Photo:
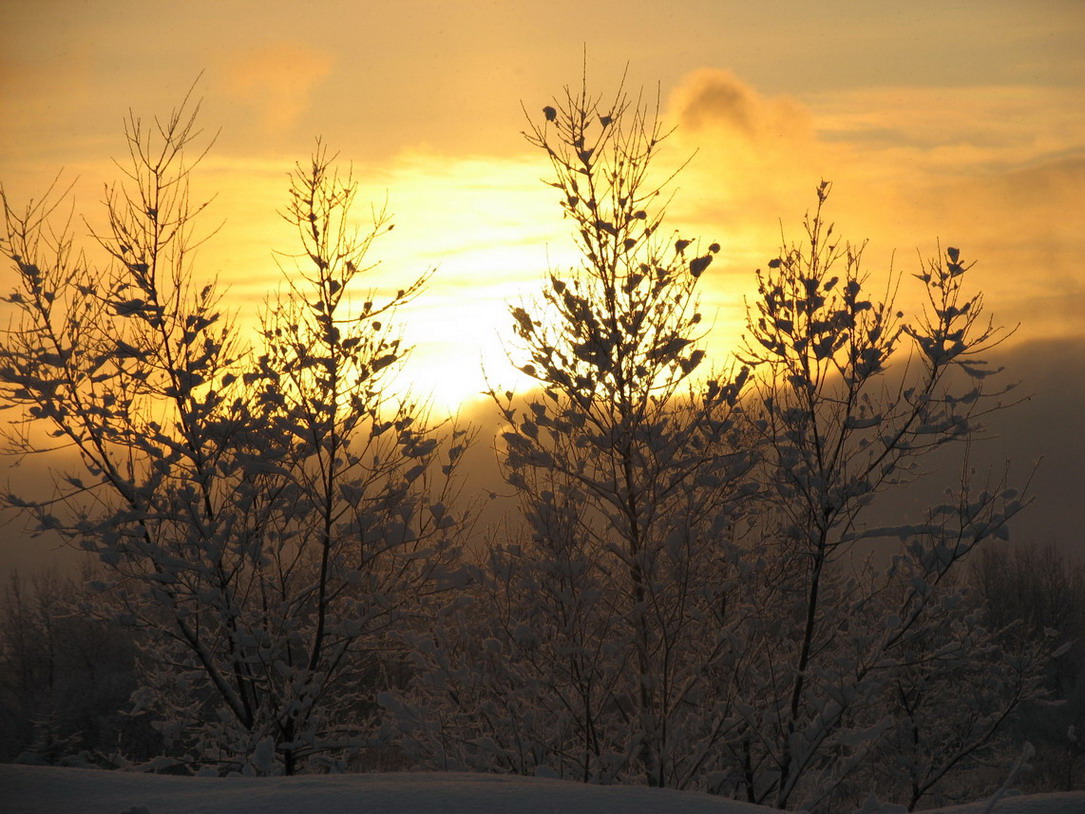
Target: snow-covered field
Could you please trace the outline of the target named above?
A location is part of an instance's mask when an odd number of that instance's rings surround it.
[[[475,774],[433,773],[333,775],[280,778],[193,778],[64,768],[0,765],[0,812],[10,814],[312,814],[567,814],[766,814],[770,809],[702,794],[626,786],[593,786],[558,780]],[[1002,798],[995,807],[996,814],[1082,814],[1085,810],[1085,792]],[[987,803],[980,803],[937,810],[946,814],[982,814]]]

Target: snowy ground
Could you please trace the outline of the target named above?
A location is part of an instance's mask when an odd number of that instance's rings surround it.
[[[473,774],[376,774],[308,776],[288,778],[193,778],[64,768],[0,765],[0,813],[9,814],[281,814],[507,814],[734,814],[767,814],[768,809],[697,793],[623,786],[601,787],[556,780]],[[1085,792],[1006,798],[997,803],[995,814],[1082,814],[1085,810]],[[940,809],[943,814],[982,814],[985,803]]]

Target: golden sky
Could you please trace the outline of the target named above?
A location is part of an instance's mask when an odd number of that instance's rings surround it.
[[[716,325],[710,352],[721,365],[737,334],[754,268],[774,256],[781,229],[794,238],[820,178],[834,180],[831,214],[845,236],[870,239],[869,266],[913,271],[917,256],[951,244],[979,263],[972,276],[1001,323],[1020,324],[1019,340],[1085,334],[1085,6],[1081,0],[983,0],[951,2],[663,0],[537,0],[234,1],[9,0],[0,7],[0,180],[15,201],[40,194],[60,167],[75,184],[76,206],[92,218],[104,183],[118,176],[108,158],[123,156],[122,121],[129,108],[146,117],[168,112],[197,77],[205,128],[221,132],[198,177],[197,193],[218,193],[206,225],[225,224],[201,253],[198,272],[229,283],[245,319],[281,279],[272,252],[295,249],[279,217],[292,163],[307,158],[318,136],[352,163],[366,199],[389,204],[397,229],[376,244],[373,285],[394,287],[435,266],[431,287],[403,315],[408,340],[417,347],[403,378],[447,408],[483,390],[482,365],[497,385],[516,384],[502,351],[510,335],[506,304],[531,297],[549,265],[557,270],[575,261],[553,190],[540,182],[548,164],[524,144],[522,103],[533,116],[568,83],[578,83],[585,49],[590,85],[610,93],[628,64],[628,88],[659,89],[665,118],[677,126],[666,160],[695,159],[678,180],[670,226],[724,247],[704,282],[703,298]]]

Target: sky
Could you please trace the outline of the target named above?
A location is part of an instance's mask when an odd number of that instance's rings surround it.
[[[397,228],[374,246],[375,268],[365,286],[392,291],[427,269],[436,269],[428,290],[401,315],[407,341],[416,348],[399,384],[431,397],[439,410],[453,410],[487,387],[524,385],[507,363],[511,333],[507,305],[531,301],[548,269],[559,271],[577,262],[544,159],[521,136],[528,120],[586,71],[589,88],[610,95],[624,74],[627,90],[658,100],[666,125],[677,127],[662,158],[664,168],[693,159],[677,180],[667,222],[676,230],[724,246],[700,292],[713,326],[709,354],[722,367],[738,338],[755,268],[774,256],[781,237],[795,239],[822,177],[834,182],[829,214],[841,235],[870,242],[865,256],[874,280],[917,269],[918,259],[951,244],[979,263],[971,274],[998,323],[1021,326],[1013,341],[1085,336],[1085,103],[1085,3],[1075,0],[936,2],[678,0],[674,2],[421,0],[332,2],[238,1],[10,0],[0,6],[0,178],[15,203],[40,195],[59,171],[91,225],[100,214],[103,185],[119,177],[111,158],[125,156],[122,122],[129,110],[147,119],[170,112],[194,83],[207,136],[218,136],[194,179],[194,196],[215,198],[203,222],[216,236],[201,249],[195,273],[226,284],[243,325],[253,325],[264,297],[283,283],[275,253],[294,250],[293,236],[280,218],[292,163],[307,160],[319,136],[360,181],[361,217],[387,202]],[[905,283],[900,295],[906,305],[916,292]]]

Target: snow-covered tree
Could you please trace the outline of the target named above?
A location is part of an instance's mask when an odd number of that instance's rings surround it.
[[[920,460],[931,451],[954,444],[965,454],[981,418],[1005,391],[984,392],[989,374],[983,356],[1003,335],[983,313],[982,296],[966,296],[963,285],[968,271],[957,248],[926,264],[918,274],[928,307],[911,321],[893,303],[896,279],[887,280],[887,298],[871,299],[862,265],[862,248],[833,238],[833,226],[823,218],[830,184],[818,187],[817,209],[805,220],[806,242],[785,247],[759,275],[742,357],[756,372],[749,410],[761,457],[757,476],[763,511],[756,545],[788,566],[768,601],[758,600],[756,615],[763,617],[754,646],[763,686],[751,688],[746,730],[734,744],[731,760],[746,767],[743,788],[750,801],[770,801],[780,808],[799,802],[817,808],[853,768],[883,746],[883,728],[914,722],[920,700],[960,737],[943,764],[938,752],[919,768],[912,764],[912,806],[960,760],[988,743],[997,725],[1024,699],[1038,694],[1036,676],[1042,653],[1026,653],[1004,673],[982,667],[995,647],[992,635],[969,614],[953,577],[964,558],[988,538],[1006,537],[1008,520],[1024,506],[1016,492],[999,480],[975,485],[965,473],[944,503],[891,528],[875,528],[869,509],[887,491],[922,475]],[[855,569],[855,559],[873,539],[894,535],[904,541],[888,567]],[[982,711],[962,704],[947,690],[1010,699]],[[947,654],[958,660],[954,673],[978,682],[970,691],[950,682],[936,695],[930,688],[946,679]],[[908,353],[908,361],[892,378],[889,363]]]
[[[1084,750],[1078,733],[1085,732],[1085,563],[1049,541],[1041,544],[1013,541],[981,550],[968,580],[982,603],[986,626],[1003,632],[999,643],[1011,650],[1053,636],[1063,652],[1047,667],[1046,683],[1058,705],[1032,707],[1012,725],[1012,735],[1028,739],[1036,748],[1035,759],[1031,761],[1036,770],[1028,779],[1030,789],[1076,788],[1075,769]]]
[[[101,597],[88,589],[89,573],[63,577],[52,567],[33,572],[29,578],[13,571],[0,600],[0,760],[88,765],[115,766],[126,760],[147,760],[161,747],[154,731],[143,721],[121,712],[136,684],[135,645],[128,629],[90,610],[88,603],[98,604]]]
[[[524,544],[502,543],[489,550],[475,568],[464,606],[451,608],[442,616],[437,635],[419,633],[409,642],[417,669],[406,697],[386,696],[383,701],[396,716],[400,747],[411,757],[446,770],[483,770],[525,774],[544,773],[593,783],[621,779],[628,757],[622,754],[625,728],[620,719],[629,712],[622,705],[628,659],[619,654],[620,623],[606,603],[606,575],[595,552],[578,542],[576,505],[559,506],[551,504],[536,508],[531,527],[542,530]]]
[[[515,364],[539,385],[528,397],[491,392],[502,424],[497,451],[520,513],[509,534],[462,564],[454,474],[471,436],[452,426],[443,445],[417,406],[387,397],[387,378],[406,356],[392,319],[425,283],[425,275],[388,294],[359,291],[374,242],[392,226],[381,211],[364,230],[352,226],[357,185],[321,147],[292,173],[285,218],[297,231],[301,250],[285,257],[283,293],[268,300],[259,335],[250,348],[222,311],[223,293],[192,269],[198,213],[187,192],[199,135],[189,103],[152,129],[130,118],[128,182],[106,190],[105,268],[88,264],[49,197],[20,211],[1,195],[6,223],[0,241],[18,285],[5,299],[13,317],[0,349],[0,394],[23,417],[8,432],[9,451],[26,454],[61,444],[76,450],[84,471],[59,473],[49,500],[7,494],[5,502],[96,553],[110,576],[99,585],[125,622],[144,628],[144,686],[133,699],[158,716],[162,736],[193,763],[265,773],[327,764],[353,745],[387,745],[373,729],[379,714],[404,755],[429,765],[706,789],[784,808],[837,811],[874,793],[913,806],[947,790],[965,768],[1000,755],[1002,725],[1026,700],[1043,697],[1043,669],[1054,643],[1012,639],[956,577],[969,554],[1006,530],[1025,501],[998,476],[979,481],[968,471],[967,453],[985,412],[999,405],[983,355],[1004,337],[965,288],[969,267],[952,247],[917,273],[927,307],[911,317],[893,303],[899,279],[890,274],[884,298],[871,297],[860,247],[838,240],[823,214],[830,186],[822,183],[801,244],[785,245],[758,276],[744,345],[732,374],[707,373],[697,288],[719,250],[664,229],[668,179],[653,175],[665,132],[648,106],[621,91],[604,101],[581,86],[546,106],[525,137],[550,160],[551,181],[582,257],[577,268],[552,270],[538,299],[512,307]],[[961,453],[962,472],[943,502],[916,516],[874,520],[885,493],[921,476],[935,451]]]
[[[691,384],[705,354],[697,345],[704,329],[695,294],[699,280],[718,250],[663,231],[662,184],[650,174],[664,135],[657,117],[621,91],[607,103],[581,88],[548,105],[526,135],[529,142],[547,155],[562,205],[583,259],[579,268],[551,273],[540,301],[511,309],[519,344],[517,366],[538,382],[542,392],[522,403],[507,394],[492,393],[507,427],[499,442],[506,478],[516,491],[527,529],[524,541],[497,548],[483,567],[488,601],[474,618],[485,620],[470,638],[485,640],[475,657],[494,680],[482,692],[516,707],[493,711],[504,722],[517,717],[519,726],[479,726],[501,756],[516,753],[526,734],[539,739],[531,761],[509,760],[506,767],[531,771],[533,763],[560,774],[595,781],[638,776],[653,786],[685,786],[697,775],[714,740],[723,737],[722,714],[713,708],[708,689],[713,667],[728,651],[726,593],[736,578],[728,548],[739,480],[749,459],[737,442],[736,404],[746,374]],[[523,707],[546,726],[525,731]]]
[[[535,546],[549,555],[554,545],[552,518],[560,511],[575,520],[568,537],[590,557],[600,594],[595,607],[580,611],[611,616],[603,645],[623,663],[612,704],[622,711],[624,733],[617,739],[623,774],[640,774],[650,785],[685,786],[697,772],[712,739],[722,736],[706,684],[716,663],[730,651],[724,596],[734,576],[728,544],[737,509],[738,481],[749,461],[738,440],[737,403],[746,373],[693,383],[704,356],[696,287],[720,246],[703,248],[664,229],[663,184],[653,178],[654,160],[665,135],[656,115],[621,92],[607,105],[582,87],[544,109],[543,121],[532,128],[527,140],[545,152],[583,259],[578,269],[550,274],[540,304],[512,309],[523,354],[519,369],[538,380],[544,392],[521,410],[497,397],[509,429],[503,436],[507,480],[520,491]]]
[[[786,245],[758,276],[740,372],[731,380],[704,374],[696,286],[718,250],[664,232],[661,188],[649,171],[664,135],[653,117],[621,93],[607,105],[582,88],[547,106],[526,137],[546,155],[583,264],[550,274],[539,301],[512,307],[519,369],[539,382],[541,393],[523,400],[493,392],[505,426],[498,443],[507,481],[515,489],[526,531],[480,561],[465,610],[452,612],[440,633],[418,642],[413,690],[385,701],[401,722],[406,749],[430,765],[703,788],[785,808],[838,810],[880,792],[913,807],[981,759],[997,755],[1001,726],[1025,700],[1043,695],[1039,680],[1050,642],[1004,651],[956,576],[966,555],[992,537],[1001,537],[1024,501],[997,478],[985,484],[964,476],[943,504],[889,526],[873,513],[885,493],[923,475],[922,458],[934,449],[967,451],[982,418],[1004,392],[983,389],[990,373],[982,357],[1003,335],[983,313],[982,298],[964,293],[967,268],[955,247],[919,270],[927,310],[909,319],[892,301],[871,298],[860,247],[836,240],[823,214],[830,186],[822,184],[801,245]]]
[[[149,629],[145,684],[134,696],[136,706],[159,714],[163,735],[193,762],[258,772],[295,771],[308,757],[355,742],[365,732],[366,698],[381,687],[388,629],[423,609],[428,596],[444,584],[458,524],[445,492],[464,440],[445,452],[414,405],[393,403],[381,388],[405,354],[389,323],[394,310],[417,293],[425,277],[382,299],[356,290],[373,240],[392,227],[382,214],[362,233],[351,222],[357,183],[335,171],[323,147],[293,173],[285,218],[297,227],[303,250],[294,267],[286,267],[287,292],[269,303],[259,344],[249,348],[223,312],[221,291],[212,279],[198,280],[192,265],[198,207],[190,201],[187,182],[198,158],[197,106],[186,101],[170,117],[149,126],[133,115],[125,125],[130,157],[125,183],[106,189],[107,229],[95,238],[112,262],[102,269],[75,252],[70,225],[55,225],[56,205],[47,199],[19,210],[5,196],[2,246],[16,273],[17,288],[5,298],[16,314],[0,348],[3,402],[26,418],[9,433],[9,452],[30,453],[44,449],[38,429],[77,452],[85,471],[58,474],[56,495],[45,501],[6,494],[5,503],[30,513],[40,529],[56,529],[100,557],[112,577],[100,586],[123,604],[126,621]]]

